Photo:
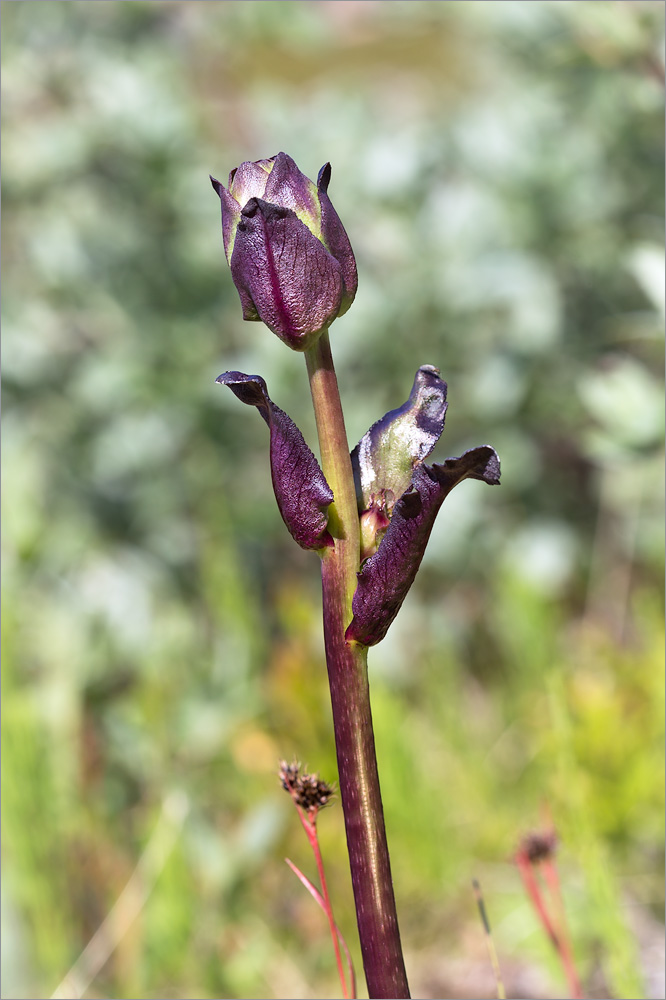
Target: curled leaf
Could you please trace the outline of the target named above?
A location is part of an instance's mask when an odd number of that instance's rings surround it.
[[[369,646],[381,642],[397,614],[417,574],[438,510],[451,489],[465,478],[478,479],[492,485],[499,484],[500,466],[496,451],[488,445],[468,450],[461,457],[448,459],[442,464],[418,465],[412,475],[410,485],[395,504],[390,523],[376,553],[365,562],[360,572],[352,606],[353,618],[346,632],[346,638]]]
[[[298,428],[287,414],[273,403],[268,395],[265,381],[260,376],[231,371],[218,376],[216,382],[228,386],[242,402],[256,407],[270,429],[270,461],[273,486],[280,513],[293,538],[305,549],[316,549],[332,545],[333,541],[326,528],[328,519],[326,511],[334,497],[317,461]]]

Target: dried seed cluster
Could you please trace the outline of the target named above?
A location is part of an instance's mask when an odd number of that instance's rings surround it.
[[[283,760],[280,764],[279,775],[282,786],[292,797],[297,806],[310,813],[315,812],[327,805],[334,794],[334,788],[321,779],[315,774],[301,773],[301,764],[295,761],[290,764]]]
[[[528,834],[522,839],[519,849],[519,853],[525,857],[533,864],[549,859],[554,855],[557,849],[558,839],[554,830],[541,832],[535,831]]]

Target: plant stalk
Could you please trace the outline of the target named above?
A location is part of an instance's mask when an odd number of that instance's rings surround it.
[[[314,856],[321,887],[321,895],[324,911],[327,917],[331,934],[338,973],[341,983],[344,999],[349,1000],[350,995],[347,986],[343,968],[338,931],[335,921],[327,883],[321,850],[319,844],[316,823],[316,819],[310,820],[306,815],[301,807],[297,805],[299,816]]]
[[[350,456],[336,376],[327,331],[323,332],[316,344],[305,353],[320,446],[322,469],[336,499],[329,509],[329,529],[335,544],[322,552],[322,577],[324,633],[340,785],[360,942],[369,997],[397,1000],[410,997],[401,947],[377,767],[367,672],[367,647],[345,641],[345,631],[352,618],[352,602],[360,559],[359,520]]]
[[[568,987],[568,991],[574,1000],[580,1000],[583,995],[571,952],[560,928],[557,928],[544,901],[532,862],[519,851],[516,860],[525,888],[537,914],[560,959]]]

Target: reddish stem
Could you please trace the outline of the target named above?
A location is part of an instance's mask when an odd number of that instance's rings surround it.
[[[342,959],[339,946],[337,927],[334,918],[329,894],[326,879],[323,861],[319,845],[316,824],[316,820],[311,822],[300,806],[296,805],[299,816],[314,855],[321,886],[325,912],[328,919],[334,950],[336,962],[345,1000],[349,1000],[350,995],[347,988]]]
[[[328,529],[334,540],[334,545],[322,551],[322,578],[324,635],[341,794],[360,942],[369,996],[378,1000],[403,1000],[410,997],[400,940],[379,782],[367,676],[367,648],[345,640],[345,631],[352,618],[352,603],[360,561],[360,530],[357,503],[345,426],[328,336],[324,331],[317,343],[305,353],[317,426],[323,471],[336,499],[329,509]]]
[[[567,982],[570,995],[575,1000],[582,998],[581,988],[574,965],[571,953],[564,941],[562,934],[558,930],[545,904],[532,862],[523,852],[519,851],[515,858],[527,892],[541,922],[559,956]]]
[[[577,1000],[582,997],[582,990],[575,965],[572,948],[567,929],[566,917],[557,867],[550,858],[546,858],[541,863],[541,868],[555,906],[558,917],[559,940],[561,948],[560,953],[562,961],[573,998]]]
[[[285,861],[304,886],[310,893],[322,910],[325,910],[325,903],[322,894],[304,874],[289,858],[285,858]],[[351,984],[350,988],[351,1000],[356,1000],[357,994],[356,980],[353,963],[350,952],[343,935],[336,923],[336,931],[338,939],[344,950]]]
[[[370,704],[365,647],[344,641],[344,631],[351,618],[344,617],[338,598],[335,563],[325,556],[322,565],[325,646],[332,705],[341,798],[344,812],[350,865],[364,969],[370,998],[377,1000],[397,1000],[410,997],[402,953],[379,782]]]

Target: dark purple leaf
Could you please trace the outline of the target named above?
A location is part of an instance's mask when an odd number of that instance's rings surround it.
[[[272,481],[280,513],[293,538],[305,549],[316,549],[332,545],[333,541],[326,529],[328,519],[326,511],[334,498],[316,459],[306,443],[300,431],[288,415],[273,403],[268,395],[266,384],[260,376],[231,371],[220,375],[216,380],[219,384],[227,385],[242,402],[257,407],[270,429],[270,458]]]
[[[395,504],[390,524],[376,553],[365,562],[358,576],[358,582],[352,605],[353,619],[346,632],[346,638],[370,646],[381,641],[398,612],[417,573],[439,508],[451,489],[465,478],[478,479],[492,485],[499,484],[500,468],[498,456],[491,446],[483,446],[466,451],[461,457],[448,459],[442,464],[420,465],[414,470],[411,485]]]

